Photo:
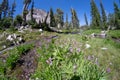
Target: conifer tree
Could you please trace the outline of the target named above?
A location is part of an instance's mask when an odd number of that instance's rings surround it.
[[[69,23],[68,20],[68,14],[66,14],[66,24],[65,25],[68,30]]]
[[[12,19],[15,11],[16,5],[16,4],[15,0],[14,1],[12,4],[11,15]]]
[[[24,0],[23,5],[24,3],[23,10],[23,17],[24,23],[22,24],[26,24],[26,16],[28,12],[28,8],[31,2],[31,0]]]
[[[3,0],[2,5],[1,4],[2,7],[3,17],[4,19],[7,15],[9,7],[9,3],[8,0]]]
[[[114,8],[115,20],[115,27],[118,29],[120,29],[120,10],[117,4],[114,2]]]
[[[72,27],[77,28],[79,28],[79,19],[78,19],[76,11],[72,8],[71,10],[72,18]]]
[[[50,10],[50,27],[56,27],[56,24],[54,14],[52,8]]]
[[[85,12],[84,15],[84,16],[87,27],[88,25],[88,20]]]
[[[107,29],[107,18],[103,5],[101,0],[100,1],[100,5],[102,13],[102,27],[103,29]]]
[[[34,0],[33,1],[31,7],[31,21],[33,21],[33,17],[34,7]]]
[[[95,0],[91,0],[90,5],[91,3],[91,13],[92,21],[91,25],[93,29],[100,29],[101,27],[101,23],[100,14],[96,5],[94,1]]]
[[[64,22],[64,17],[63,16],[64,12],[59,8],[57,10],[56,16],[55,14],[55,19],[58,26],[59,23],[61,27],[62,26],[63,28]]]
[[[2,5],[0,3],[0,21],[2,17]]]

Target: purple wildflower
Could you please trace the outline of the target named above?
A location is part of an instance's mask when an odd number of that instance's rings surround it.
[[[95,63],[97,65],[99,65],[98,60],[98,58],[96,58]]]
[[[77,52],[80,52],[82,50],[79,48],[78,47]]]
[[[112,69],[108,68],[106,69],[107,73],[110,73],[112,71],[110,70]]]
[[[89,55],[87,59],[90,60],[92,59],[90,55]]]
[[[73,48],[71,47],[70,46],[69,51],[72,53],[73,52]]]

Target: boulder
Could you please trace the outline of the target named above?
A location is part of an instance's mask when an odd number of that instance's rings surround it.
[[[12,36],[13,35],[8,35],[8,38],[7,36],[6,40],[13,41],[14,40]]]
[[[45,10],[39,9],[34,8],[33,11],[33,17],[39,25],[39,22],[43,23],[44,22],[47,15],[47,12]],[[29,21],[31,20],[31,11],[29,11],[26,17],[26,20]],[[49,13],[46,23],[48,23],[49,25],[50,21],[50,15]]]
[[[91,47],[89,44],[85,44],[86,49],[87,49]]]

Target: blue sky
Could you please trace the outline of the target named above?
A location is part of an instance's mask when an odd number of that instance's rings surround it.
[[[71,15],[70,8],[74,8],[76,10],[78,17],[80,21],[80,24],[83,25],[85,24],[84,15],[85,12],[88,18],[89,23],[91,19],[90,14],[91,16],[90,11],[90,0],[34,0],[35,2],[35,7],[37,8],[44,9],[46,11],[50,11],[48,10],[52,7],[54,11],[55,12],[57,8],[61,8],[64,12],[65,16],[67,12],[68,16],[69,16],[69,20],[71,20]],[[113,1],[116,1],[119,5],[119,0],[102,0],[102,2],[104,6],[105,10],[107,14],[109,13],[113,13],[113,9],[114,9],[113,5]],[[15,15],[23,13],[22,12],[23,4],[23,0],[16,0],[17,5]],[[100,11],[100,5],[99,7],[100,0],[95,0],[96,3]],[[10,1],[10,5],[14,0],[9,0]],[[0,0],[0,4],[1,2],[3,0]]]

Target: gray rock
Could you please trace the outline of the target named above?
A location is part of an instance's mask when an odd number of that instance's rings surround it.
[[[35,22],[39,23],[39,20],[42,24],[44,22],[46,15],[47,17],[47,12],[41,9],[38,9],[34,8],[33,11],[33,18],[37,21]],[[28,21],[31,20],[31,13],[30,10],[26,17],[27,22]],[[47,22],[48,23],[50,23],[50,15],[48,15]]]

